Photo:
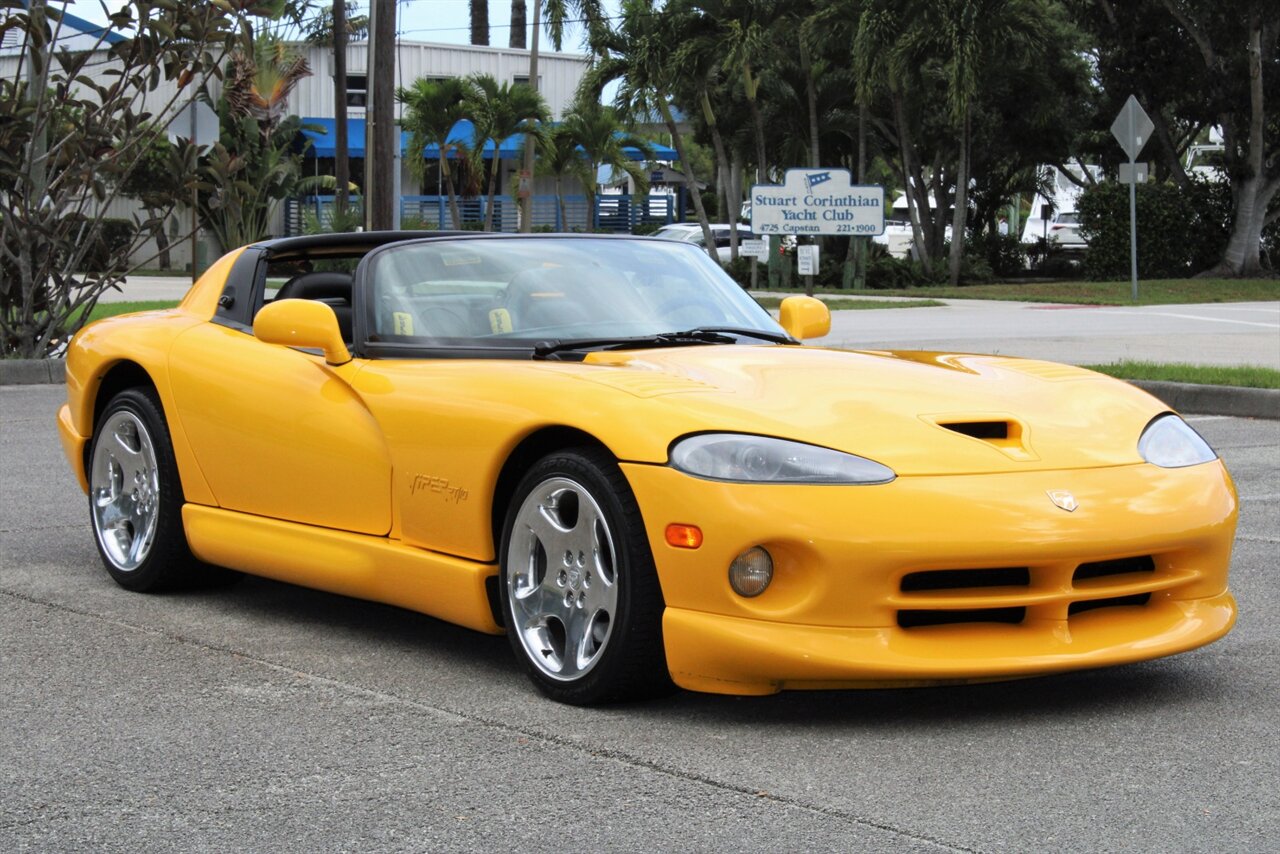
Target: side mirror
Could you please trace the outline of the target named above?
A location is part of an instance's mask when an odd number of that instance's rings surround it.
[[[830,332],[831,320],[830,312],[824,301],[811,297],[801,296],[783,298],[780,307],[779,322],[786,332],[796,339],[803,340],[825,336]]]
[[[322,350],[328,365],[341,365],[351,360],[351,356],[343,340],[337,318],[332,308],[324,303],[303,299],[285,299],[270,303],[262,308],[254,318],[253,331],[256,338],[265,343],[282,345],[297,348],[313,348]]]

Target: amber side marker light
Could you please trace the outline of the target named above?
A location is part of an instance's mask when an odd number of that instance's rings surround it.
[[[672,523],[667,526],[665,532],[665,539],[670,546],[687,549],[697,549],[703,544],[703,535],[699,527],[693,525]]]

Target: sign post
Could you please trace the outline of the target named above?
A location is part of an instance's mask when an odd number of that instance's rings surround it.
[[[1129,170],[1131,177],[1137,172],[1136,160],[1155,126],[1134,95],[1130,95],[1111,127],[1111,131],[1129,158]],[[1131,270],[1132,298],[1136,303],[1138,296],[1136,213],[1136,181],[1129,181],[1129,190],[1131,238]]]
[[[850,172],[845,169],[788,169],[781,185],[754,185],[751,190],[752,207],[751,211],[752,231],[767,237],[786,235],[821,235],[876,236],[884,233],[884,188],[878,185],[852,185]],[[818,272],[817,246],[799,246],[800,273],[807,276],[806,291],[812,293],[812,276]]]

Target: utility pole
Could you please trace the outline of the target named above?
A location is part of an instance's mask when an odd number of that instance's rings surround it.
[[[347,63],[348,25],[346,15],[346,0],[335,0],[332,6],[335,92],[335,176],[336,180],[334,213],[345,220],[350,180],[349,165],[349,147],[347,121],[346,87]]]
[[[370,104],[366,119],[365,200],[366,204],[365,221],[367,230],[390,230],[394,223],[394,206],[399,203],[395,164],[397,138],[394,110],[396,31],[396,0],[372,0],[370,7],[370,39],[367,66],[367,86],[370,91]]]
[[[533,174],[534,170],[536,141],[532,134],[526,134],[524,157],[521,178],[521,184],[527,179],[528,192],[521,199],[521,217],[519,231],[523,233],[530,233],[532,226],[533,200]],[[533,12],[531,40],[529,83],[535,90],[539,90],[538,69],[541,0],[532,0]],[[594,192],[594,187],[588,191]]]

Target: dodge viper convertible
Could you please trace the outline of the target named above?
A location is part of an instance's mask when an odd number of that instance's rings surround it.
[[[148,591],[248,573],[411,609],[486,633],[504,633],[538,689],[576,705],[656,696],[675,687],[745,696],[795,689],[924,685],[1006,679],[1151,659],[1203,646],[1229,631],[1237,609],[1226,584],[1237,514],[1235,487],[1213,450],[1180,417],[1139,389],[1079,368],[1014,358],[925,352],[836,351],[799,344],[830,329],[827,307],[803,296],[784,299],[777,323],[695,246],[644,237],[367,233],[268,240],[227,254],[172,309],[104,319],[83,329],[68,346],[68,400],[57,417],[65,452],[87,496],[93,532],[108,573],[125,589]]]

